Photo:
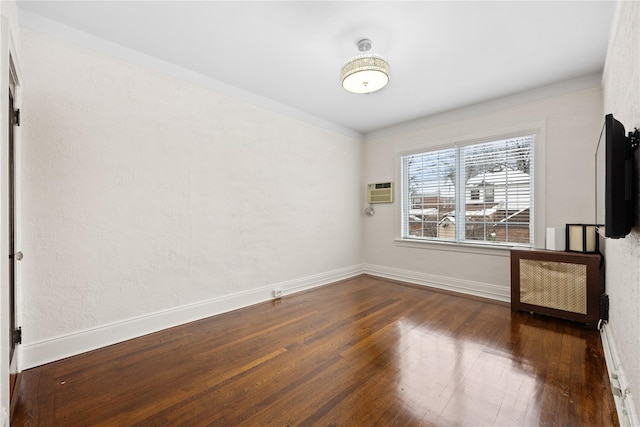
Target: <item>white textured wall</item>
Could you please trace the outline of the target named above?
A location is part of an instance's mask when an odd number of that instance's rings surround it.
[[[361,141],[274,113],[256,106],[25,30],[22,35],[23,65],[25,72],[23,131],[24,292],[25,312],[23,323],[26,344],[41,341],[172,308],[355,265],[360,263]]]
[[[640,226],[638,224],[625,239],[608,239],[606,243],[606,280],[607,292],[610,297],[610,321],[608,327],[616,347],[628,385],[636,416],[640,415]],[[627,131],[640,126],[640,29],[637,25],[640,21],[640,2],[620,2],[617,13],[617,24],[613,31],[603,79],[604,93],[604,113],[611,113],[624,124]],[[636,151],[636,159],[640,158]]]
[[[419,277],[424,273],[427,281],[431,279],[457,283],[456,286],[480,286],[495,287],[494,291],[508,298],[510,291],[509,260],[507,251],[471,253],[446,250],[441,246],[431,244],[422,249],[398,245],[393,238],[400,238],[400,191],[398,154],[410,150],[438,146],[446,142],[463,141],[471,135],[487,132],[500,134],[501,130],[524,123],[543,122],[546,130],[545,135],[546,155],[544,159],[546,188],[538,188],[546,206],[546,226],[563,226],[567,223],[591,223],[594,219],[594,154],[602,123],[602,95],[599,78],[589,78],[480,105],[413,122],[367,135],[365,146],[363,180],[367,182],[396,181],[397,195],[394,205],[376,205],[376,215],[364,219],[363,262],[375,266],[383,266],[401,270],[410,277]],[[580,90],[573,90],[574,86],[591,86]],[[549,96],[570,89],[568,94]]]

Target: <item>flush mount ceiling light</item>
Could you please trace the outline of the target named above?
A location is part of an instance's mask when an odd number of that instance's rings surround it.
[[[341,79],[342,85],[348,92],[363,94],[374,92],[383,88],[389,81],[389,65],[385,58],[376,54],[365,53],[354,57],[347,62],[342,68],[341,73]],[[364,39],[357,42],[358,51],[367,52],[371,49],[371,40]]]

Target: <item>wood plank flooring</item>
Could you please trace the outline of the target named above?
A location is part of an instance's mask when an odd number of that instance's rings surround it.
[[[509,306],[437,292],[367,276],[359,277],[174,328],[23,372],[12,426],[463,426],[614,426],[618,423],[598,332],[570,322],[511,312]]]

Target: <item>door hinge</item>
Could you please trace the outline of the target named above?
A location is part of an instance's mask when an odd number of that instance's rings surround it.
[[[20,109],[15,109],[14,112],[14,125],[16,126],[20,126],[21,122],[20,117]]]
[[[20,327],[13,331],[13,340],[15,344],[21,344],[22,342],[22,328]]]

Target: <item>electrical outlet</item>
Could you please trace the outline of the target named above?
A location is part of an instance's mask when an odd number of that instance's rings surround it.
[[[273,292],[273,296],[274,298],[278,298],[282,297],[283,293],[283,290],[281,289],[274,289]]]

